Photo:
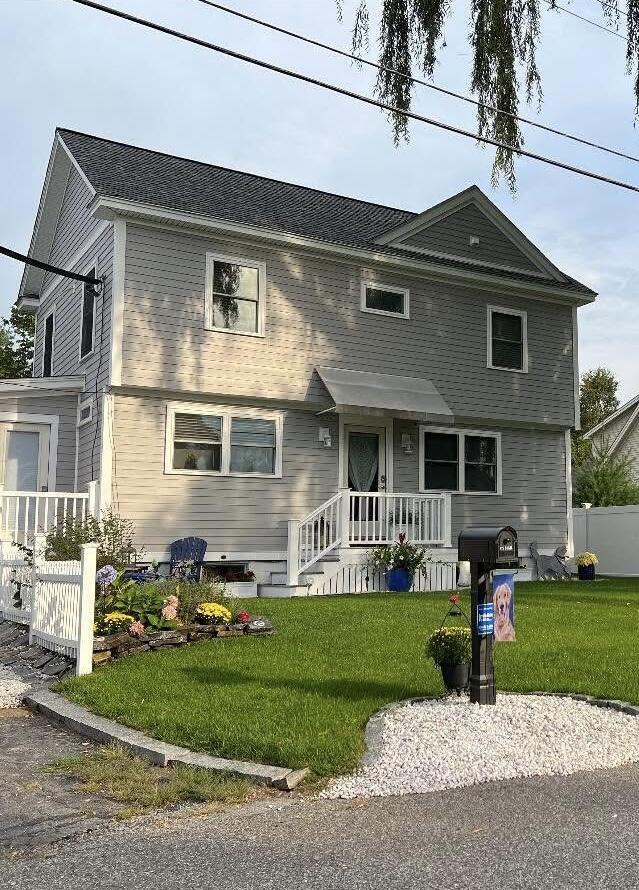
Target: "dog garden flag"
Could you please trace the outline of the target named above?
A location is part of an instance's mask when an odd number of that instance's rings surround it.
[[[494,637],[496,641],[515,641],[514,612],[514,590],[515,586],[514,573],[493,573],[494,630]]]

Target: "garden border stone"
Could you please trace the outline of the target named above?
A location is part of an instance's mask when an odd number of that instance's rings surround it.
[[[160,767],[170,767],[174,762],[241,776],[278,789],[291,791],[310,773],[309,769],[292,769],[265,764],[233,760],[193,752],[186,748],[162,742],[109,719],[101,717],[59,695],[48,690],[39,690],[26,696],[24,701],[34,710],[78,733],[101,743],[116,743]]]

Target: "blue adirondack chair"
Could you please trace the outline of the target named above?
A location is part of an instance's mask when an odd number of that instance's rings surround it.
[[[207,541],[196,537],[188,537],[173,542],[170,547],[170,577],[193,581],[201,581],[204,559],[207,548]]]

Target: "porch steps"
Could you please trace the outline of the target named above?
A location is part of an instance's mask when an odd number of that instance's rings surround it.
[[[288,585],[287,580],[288,576],[286,572],[279,571],[271,573],[270,582],[258,584],[258,597],[271,598],[288,598],[296,596],[304,596],[313,584],[339,565],[340,559],[338,555],[330,553],[320,560],[308,571],[300,575],[296,585]]]

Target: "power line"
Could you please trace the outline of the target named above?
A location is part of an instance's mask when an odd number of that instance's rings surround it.
[[[601,151],[639,163],[639,158],[621,151],[547,125],[504,110],[497,107],[427,81],[407,74],[391,67],[381,65],[370,60],[307,36],[216,2],[212,0],[194,0],[202,4],[273,31],[325,50],[364,65],[398,76],[403,79],[492,112],[507,116],[536,128]]]
[[[73,280],[90,284],[96,287],[102,285],[102,280],[63,269],[20,253],[0,245],[0,253],[23,263]]]
[[[284,68],[274,64],[207,41],[203,39],[98,3],[91,0],[71,0],[71,2],[88,7],[120,19],[130,22],[235,59],[291,78],[364,103],[391,113],[402,114],[410,119],[490,145],[576,174],[634,192],[639,193],[639,187],[624,181],[613,179],[601,174],[498,141],[486,136],[475,133],[442,121],[430,118],[411,111],[405,111],[397,107],[370,97],[318,79],[294,70]]]
[[[612,35],[628,43],[628,38],[617,31],[609,27],[577,13],[565,7],[558,4],[552,4],[549,0],[545,0],[548,6],[551,11],[556,10],[578,19]],[[610,6],[610,4],[606,4],[605,5]]]

